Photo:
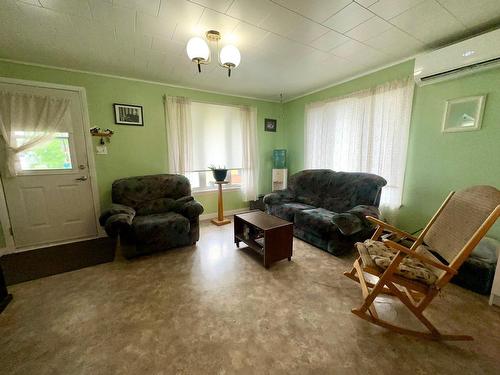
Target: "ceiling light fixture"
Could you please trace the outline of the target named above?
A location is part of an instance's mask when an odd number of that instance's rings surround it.
[[[231,77],[231,70],[237,67],[241,61],[241,56],[238,48],[233,45],[226,45],[219,52],[219,41],[221,40],[221,36],[219,32],[215,30],[209,30],[206,34],[206,39],[210,42],[216,45],[219,66],[228,69],[228,77]],[[211,61],[211,52],[208,44],[202,37],[193,37],[188,42],[186,48],[187,54],[191,61],[195,62],[198,68],[198,72],[201,73],[201,64],[209,64]]]

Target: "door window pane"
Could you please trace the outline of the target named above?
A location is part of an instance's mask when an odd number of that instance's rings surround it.
[[[21,171],[48,170],[65,170],[73,168],[72,163],[69,144],[69,133],[65,132],[56,133],[54,137],[49,141],[18,154],[20,162]],[[15,131],[16,144],[21,145],[28,139],[35,135],[33,132]]]

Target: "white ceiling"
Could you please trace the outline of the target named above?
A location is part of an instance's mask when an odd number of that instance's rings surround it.
[[[278,100],[280,92],[284,92],[285,98],[290,98],[411,56],[417,53],[494,26],[500,19],[500,0],[210,0],[0,0],[0,57],[55,66],[123,76],[239,95]],[[204,67],[201,75],[185,54],[185,44],[190,37],[203,33],[209,29],[219,30],[225,39],[238,46],[242,55],[241,65],[234,72],[231,78],[213,63]]]

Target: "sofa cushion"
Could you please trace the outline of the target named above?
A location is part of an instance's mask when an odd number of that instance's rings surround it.
[[[175,200],[171,198],[159,198],[151,200],[142,202],[141,201],[138,205],[136,209],[137,215],[148,215],[161,213],[165,213],[170,211],[174,211],[174,209],[177,205]]]
[[[317,236],[328,236],[332,234],[337,228],[332,222],[332,218],[335,214],[334,212],[321,208],[314,208],[296,212],[294,220],[294,223],[297,228],[303,228]]]
[[[136,241],[148,244],[154,244],[156,245],[173,241],[177,238],[182,239],[189,235],[190,225],[189,221],[186,217],[174,212],[163,213],[143,216],[136,216],[132,223],[132,227]]]
[[[285,220],[290,221],[294,221],[294,215],[298,212],[305,210],[312,209],[315,207],[313,206],[301,203],[292,202],[286,203],[278,205],[273,205],[269,206],[269,213],[275,216],[277,216]]]
[[[185,196],[191,196],[191,190],[189,181],[185,176],[172,174],[163,174],[159,175],[153,175],[132,177],[115,180],[112,185],[112,199],[113,203],[118,203],[132,207],[137,210],[142,203],[164,198],[171,198],[175,200]]]

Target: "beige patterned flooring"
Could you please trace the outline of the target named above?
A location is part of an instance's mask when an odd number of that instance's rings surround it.
[[[500,374],[500,308],[487,306],[487,298],[452,285],[448,286],[429,308],[427,316],[445,332],[472,334],[476,341],[463,343],[439,343],[397,335],[371,325],[350,313],[350,309],[362,302],[358,285],[341,274],[350,267],[352,259],[338,259],[295,238],[293,262],[283,261],[266,270],[248,250],[237,250],[232,242],[232,226],[216,227],[203,223],[198,247],[178,249],[130,261],[119,259],[114,262],[25,283],[10,287],[15,299],[0,317],[0,374],[9,374],[338,374]],[[410,316],[388,298],[378,302],[385,315],[406,323]]]

